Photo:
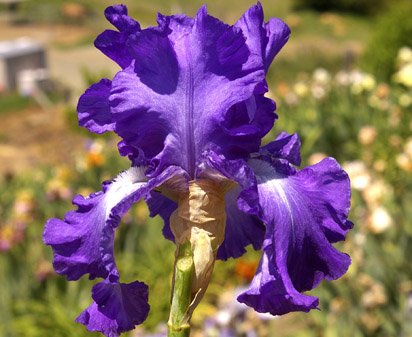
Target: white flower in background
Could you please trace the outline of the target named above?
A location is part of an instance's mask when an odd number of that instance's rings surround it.
[[[355,189],[361,191],[368,187],[371,182],[371,176],[365,164],[362,161],[358,160],[356,161],[348,162],[343,164],[343,168],[348,174],[351,180],[351,186]]]
[[[344,86],[350,86],[352,94],[360,94],[364,92],[369,92],[373,90],[376,86],[376,81],[373,75],[356,70],[349,71],[351,72],[345,71],[339,71],[335,76],[335,80],[339,85]]]
[[[366,242],[366,235],[363,233],[356,233],[354,236],[354,243],[359,246],[363,246]]]
[[[373,90],[376,86],[376,81],[373,75],[357,71],[355,71],[352,76],[351,79],[351,92],[354,94],[360,94],[364,92],[369,92]]]
[[[374,126],[366,125],[361,128],[358,133],[358,140],[360,144],[365,145],[369,145],[373,143],[376,139],[377,135],[377,132]]]
[[[409,137],[406,141],[404,147],[404,152],[411,160],[412,158],[412,137]]]
[[[311,91],[312,95],[315,99],[322,99],[326,94],[326,87],[323,86],[319,84],[314,83],[311,87]]]
[[[382,206],[375,208],[372,212],[369,219],[368,228],[371,232],[375,234],[379,234],[382,233],[390,228],[393,224],[393,220],[392,218],[386,209]]]
[[[381,284],[374,281],[373,282],[373,283],[366,292],[364,292],[361,298],[361,302],[364,307],[368,308],[372,308],[385,304],[387,301],[387,296],[384,288]]]
[[[331,77],[331,76],[327,70],[323,68],[317,68],[313,73],[313,77],[312,75],[313,80],[315,83],[320,85],[325,86],[330,83]]]
[[[346,71],[339,71],[335,76],[335,80],[339,85],[344,86],[349,86],[351,83],[350,73]]]
[[[412,172],[412,137],[409,137],[406,141],[403,147],[403,152],[397,155],[396,160],[397,165],[403,170],[407,172]]]
[[[382,203],[383,199],[384,199],[391,195],[392,191],[391,187],[386,184],[383,180],[376,180],[369,185],[364,189],[363,194],[362,192],[363,197],[370,208],[375,208]]]
[[[293,92],[288,92],[284,97],[285,102],[289,105],[292,106],[297,105],[299,103],[299,99],[297,95]]]
[[[412,162],[410,158],[404,153],[402,153],[396,156],[396,162],[399,167],[400,168],[405,171],[408,172],[412,171]]]

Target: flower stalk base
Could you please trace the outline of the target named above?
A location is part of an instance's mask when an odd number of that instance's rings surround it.
[[[189,309],[191,302],[191,287],[194,270],[194,265],[190,242],[185,242],[187,243],[177,248],[176,260],[175,265],[173,290],[171,308],[168,326],[168,337],[188,337],[190,334],[190,320]]]

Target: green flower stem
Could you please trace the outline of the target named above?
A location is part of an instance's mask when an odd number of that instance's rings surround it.
[[[186,241],[183,245],[178,246],[176,256],[172,295],[171,308],[168,325],[168,337],[189,337],[190,333],[190,320],[189,307],[192,301],[192,290],[191,292],[192,279],[194,271],[194,265],[190,242]]]

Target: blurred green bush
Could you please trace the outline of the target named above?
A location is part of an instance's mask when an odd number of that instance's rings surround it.
[[[395,61],[398,50],[404,46],[412,47],[412,1],[407,0],[405,1],[394,1],[387,11],[383,12],[377,19],[375,32],[370,42],[367,46],[364,54],[362,63],[366,69],[375,74],[381,79],[385,80],[389,80],[394,71],[396,66]]]
[[[395,0],[295,0],[295,3],[298,8],[309,8],[320,11],[334,11],[351,12],[357,14],[367,15],[376,13],[384,7],[386,3],[389,3],[389,1],[397,1]]]

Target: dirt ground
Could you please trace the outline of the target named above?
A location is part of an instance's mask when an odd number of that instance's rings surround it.
[[[2,116],[0,126],[0,174],[13,173],[28,171],[33,167],[43,164],[52,164],[72,161],[74,153],[82,147],[84,141],[80,136],[70,132],[65,124],[63,106],[51,106],[50,108],[32,107],[23,111],[6,113]],[[90,33],[83,28],[68,26],[10,26],[0,22],[0,40],[9,40],[21,37],[31,37],[46,46],[49,71],[51,78],[56,79],[71,89],[72,104],[76,104],[78,97],[85,88],[81,69],[86,68],[92,73],[106,72],[113,73],[117,70],[116,66],[91,45],[77,47],[68,49],[63,46],[74,44],[78,41],[88,37]]]
[[[80,152],[83,145],[83,141],[82,137],[69,131],[64,121],[62,107],[52,107],[54,108],[45,110],[38,108],[32,108],[14,113],[9,113],[3,116],[0,125],[0,174],[13,174],[30,171],[33,167],[37,167],[43,164],[56,164],[64,162],[68,163],[73,162],[74,154]]]

